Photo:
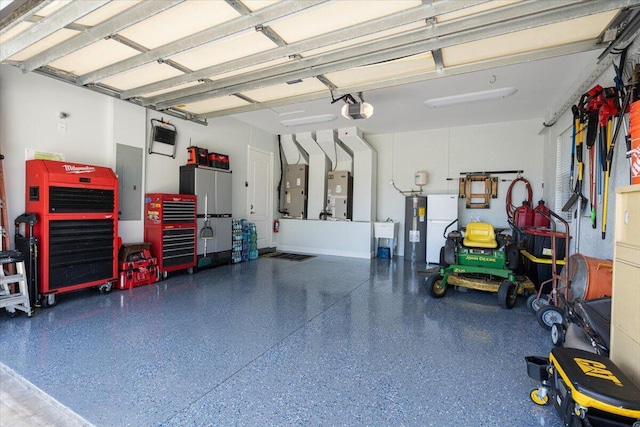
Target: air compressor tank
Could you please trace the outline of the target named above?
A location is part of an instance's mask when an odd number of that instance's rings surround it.
[[[421,196],[414,195],[406,197],[405,214],[404,258],[406,261],[417,262],[426,262],[426,220],[427,200],[426,196]]]

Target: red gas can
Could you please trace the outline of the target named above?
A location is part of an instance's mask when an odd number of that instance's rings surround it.
[[[514,219],[516,226],[520,228],[525,227],[530,227],[534,225],[534,210],[530,206],[528,201],[523,201],[522,205],[516,209],[514,215]]]
[[[546,206],[544,200],[538,201],[538,206],[534,210],[534,217],[533,224],[535,227],[539,227],[548,228],[550,224],[549,214],[549,210]]]

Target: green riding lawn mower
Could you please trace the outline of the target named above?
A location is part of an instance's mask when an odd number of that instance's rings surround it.
[[[514,308],[518,294],[528,295],[535,292],[535,285],[528,279],[515,273],[519,266],[520,255],[519,248],[519,232],[512,223],[513,235],[500,233],[496,236],[494,228],[491,224],[480,222],[470,222],[464,231],[457,230],[449,232],[446,236],[445,246],[441,249],[440,258],[440,265],[437,272],[429,275],[425,280],[426,287],[431,296],[435,298],[442,298],[450,285],[485,291],[497,292],[499,306],[508,309]],[[445,234],[458,221],[454,220],[445,230]]]

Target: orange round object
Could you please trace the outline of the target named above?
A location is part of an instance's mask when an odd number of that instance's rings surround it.
[[[612,276],[613,266],[611,260],[590,257],[577,253],[570,256],[568,266],[569,266],[570,294],[570,302],[576,299],[587,300],[603,297],[611,296],[612,292]]]

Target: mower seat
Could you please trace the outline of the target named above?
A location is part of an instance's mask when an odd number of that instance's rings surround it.
[[[495,232],[493,227],[490,223],[472,222],[467,225],[463,242],[464,246],[482,248],[497,248],[498,244],[495,237]]]

